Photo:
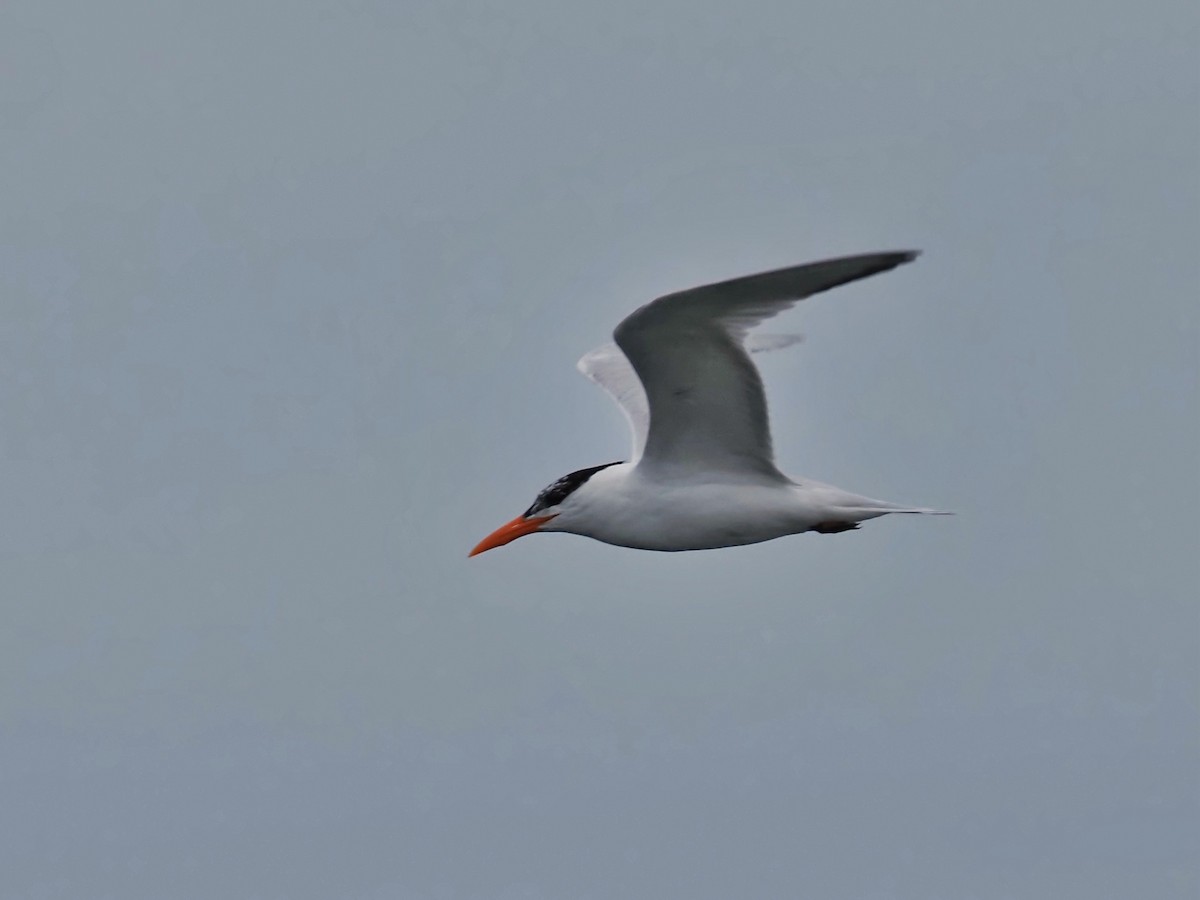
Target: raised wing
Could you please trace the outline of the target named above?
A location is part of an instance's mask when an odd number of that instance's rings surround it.
[[[627,358],[615,343],[607,343],[590,351],[578,360],[577,367],[587,378],[605,390],[616,402],[628,421],[632,435],[632,446],[630,462],[637,462],[641,455],[649,425],[649,407],[643,387]]]
[[[644,449],[639,463],[662,474],[709,470],[782,478],[774,464],[766,402],[759,374],[744,346],[747,330],[804,298],[840,285],[886,271],[917,258],[913,250],[837,258],[748,276],[667,295],[645,305],[623,320],[614,331],[615,342],[640,380],[648,415],[632,399],[627,375],[617,377],[611,353],[599,367],[600,377],[583,370],[615,396],[633,425],[636,445],[640,421],[645,429]],[[608,386],[613,378],[619,389]]]
[[[645,445],[650,419],[649,406],[643,386],[627,357],[616,344],[609,342],[588,352],[577,362],[577,368],[590,380],[605,390],[617,403],[629,423],[632,435],[632,447],[630,461],[635,463],[640,459]],[[800,334],[749,334],[744,341],[744,348],[751,353],[765,352],[790,346],[804,340]]]

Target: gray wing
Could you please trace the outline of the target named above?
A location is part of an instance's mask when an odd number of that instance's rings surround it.
[[[682,474],[699,469],[780,477],[773,460],[766,401],[759,373],[748,355],[745,340],[749,329],[809,296],[849,282],[886,271],[917,258],[917,251],[900,251],[844,257],[748,276],[666,295],[638,309],[619,324],[614,333],[616,343],[639,380],[643,393],[636,399],[627,374],[617,377],[611,351],[588,375],[608,389],[626,412],[635,431],[635,448],[641,433],[645,435],[640,465]]]
[[[630,461],[635,463],[641,458],[646,441],[650,419],[649,406],[643,386],[627,357],[616,344],[610,342],[594,349],[580,358],[576,366],[587,378],[605,390],[616,402],[628,421],[632,436],[632,447]],[[798,334],[751,334],[744,340],[744,348],[751,353],[765,352],[790,346],[804,339]]]

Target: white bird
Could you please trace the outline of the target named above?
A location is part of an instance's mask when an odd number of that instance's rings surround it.
[[[748,336],[749,329],[811,295],[897,267],[916,258],[915,250],[842,257],[738,278],[663,296],[633,312],[614,331],[615,342],[590,351],[578,363],[579,370],[613,396],[629,421],[634,436],[631,460],[574,471],[544,488],[525,512],[484,538],[468,555],[473,556],[535,532],[568,532],[624,547],[664,551],[696,550],[750,544],[802,532],[836,533],[856,529],[859,522],[892,513],[941,514],[936,510],[899,506],[807,479],[788,479],[774,464],[766,402],[761,378],[748,353],[790,345],[798,336]]]

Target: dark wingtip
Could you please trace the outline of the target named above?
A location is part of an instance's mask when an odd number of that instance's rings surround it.
[[[862,258],[869,261],[866,269],[856,273],[851,277],[839,281],[820,289],[825,290],[846,283],[886,272],[913,261],[922,254],[921,250],[910,250],[883,251],[872,254],[864,254]],[[846,257],[845,259],[852,260],[857,257]]]
[[[868,272],[858,277],[867,277],[889,271],[902,265],[912,262],[922,255],[923,251],[914,249],[886,251],[874,255],[877,262]]]

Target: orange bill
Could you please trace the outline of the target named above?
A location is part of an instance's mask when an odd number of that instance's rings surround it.
[[[541,525],[556,517],[552,516],[536,516],[528,517],[520,516],[497,529],[482,540],[468,555],[470,557],[509,543],[520,537],[538,531]]]

